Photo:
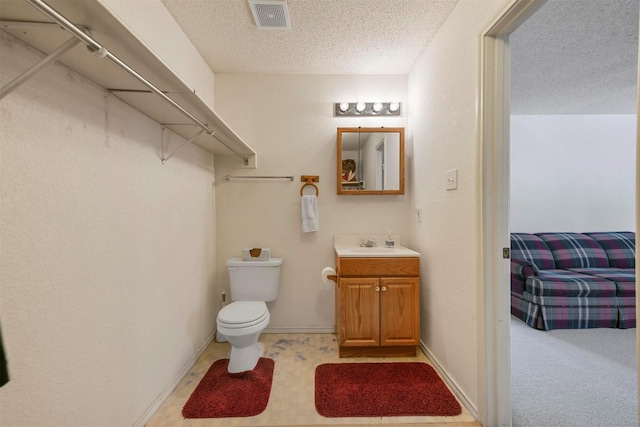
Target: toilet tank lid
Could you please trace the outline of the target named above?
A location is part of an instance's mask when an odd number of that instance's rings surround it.
[[[232,267],[242,267],[240,266],[249,267],[266,267],[264,266],[271,267],[280,266],[283,261],[281,258],[271,258],[265,261],[245,261],[241,258],[232,258],[227,261],[227,266]]]

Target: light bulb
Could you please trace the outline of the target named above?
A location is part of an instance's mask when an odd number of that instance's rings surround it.
[[[339,108],[341,112],[345,112],[347,111],[349,107],[349,103],[343,102],[342,101],[339,105]]]
[[[392,112],[394,112],[398,110],[400,106],[400,104],[396,102],[392,102],[394,103],[390,103],[389,110]]]
[[[358,102],[356,105],[356,109],[359,113],[360,112],[364,111],[366,106],[364,102]]]
[[[376,102],[375,104],[374,102],[373,108],[374,112],[378,112],[381,111],[382,107],[382,103],[378,102]]]

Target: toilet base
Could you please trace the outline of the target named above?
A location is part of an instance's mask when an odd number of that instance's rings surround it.
[[[240,348],[232,346],[230,353],[227,371],[230,373],[236,373],[253,370],[254,369],[263,353],[263,344],[257,341],[249,346]]]
[[[215,338],[216,342],[222,343],[227,342],[228,342],[228,339],[223,334],[218,331],[217,330]]]

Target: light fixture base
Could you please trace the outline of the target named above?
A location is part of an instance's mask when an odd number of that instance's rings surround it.
[[[343,102],[334,103],[334,116],[401,116],[402,114],[401,102],[348,102],[350,103]],[[362,104],[364,104],[364,108],[362,108]]]

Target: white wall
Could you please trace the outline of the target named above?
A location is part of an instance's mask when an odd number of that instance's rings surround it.
[[[432,355],[457,385],[471,405],[477,408],[479,401],[478,343],[485,338],[478,335],[479,264],[480,207],[478,203],[479,176],[478,123],[477,112],[480,88],[481,35],[509,2],[498,0],[492,1],[460,0],[430,45],[419,59],[409,77],[410,108],[409,123],[413,152],[413,164],[410,171],[414,207],[422,209],[422,222],[412,221],[412,243],[422,254],[422,289],[421,336]],[[446,170],[458,168],[458,190],[445,191]]]
[[[511,179],[510,212],[510,227],[513,232],[571,231],[635,231],[635,191],[636,115],[513,115],[511,119],[510,154]]]
[[[400,165],[399,158],[399,154],[400,154],[398,142],[399,138],[399,134],[389,134],[385,137],[384,154],[385,159],[384,184],[386,189],[400,189],[400,184],[398,178],[400,173],[399,166]]]
[[[213,331],[215,323],[214,279],[215,275],[214,176],[212,155],[190,145],[164,165],[159,160],[160,125],[115,99],[80,76],[57,64],[51,65],[0,102],[0,320],[12,380],[0,390],[0,424],[4,426],[132,426],[184,369]],[[35,63],[42,55],[0,31],[0,77],[2,85]]]
[[[377,174],[377,164],[376,160],[377,156],[377,146],[381,141],[384,135],[380,133],[371,133],[368,139],[363,143],[362,150],[362,162],[363,171],[362,176],[358,178],[365,180],[366,189],[372,190],[377,189],[382,189],[381,186],[376,186],[376,176],[381,174]]]
[[[407,76],[357,76],[249,75],[216,74],[215,100],[216,109],[229,125],[246,138],[258,153],[259,168],[255,170],[240,169],[238,159],[216,156],[216,190],[219,281],[229,283],[224,267],[227,258],[240,255],[242,248],[261,246],[271,248],[272,256],[284,258],[279,299],[269,304],[272,317],[268,331],[334,331],[334,287],[323,283],[320,274],[323,266],[335,266],[333,247],[333,234],[386,234],[389,230],[405,241],[409,239],[407,223],[409,196],[337,196],[337,169],[336,136],[338,127],[377,126],[406,126],[406,117],[370,118],[333,117],[333,102],[361,100],[407,100]],[[301,234],[300,217],[300,176],[304,175],[319,175],[319,210],[320,232]],[[294,175],[294,181],[282,180],[224,181],[225,174],[238,175]]]

